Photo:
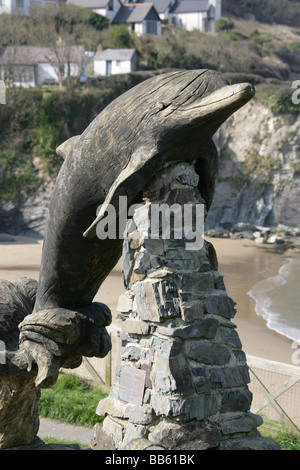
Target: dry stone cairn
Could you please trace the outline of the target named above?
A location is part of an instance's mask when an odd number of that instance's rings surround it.
[[[155,445],[167,449],[221,449],[276,448],[276,444],[260,437],[257,427],[262,424],[262,419],[249,411],[252,397],[247,385],[250,381],[245,356],[235,325],[232,321],[235,314],[235,302],[227,295],[222,275],[218,271],[217,257],[213,246],[205,241],[201,249],[187,250],[188,237],[175,238],[171,223],[170,238],[164,238],[162,220],[159,228],[160,234],[158,238],[150,238],[149,214],[154,204],[177,207],[177,211],[184,215],[184,205],[205,205],[197,186],[199,178],[190,164],[182,163],[165,169],[155,181],[155,185],[145,192],[145,204],[136,210],[123,245],[123,277],[126,290],[119,300],[118,306],[122,341],[120,353],[121,363],[116,372],[115,381],[107,398],[99,402],[97,414],[105,416],[102,429],[96,425],[96,448],[123,449],[135,449],[150,448]]]

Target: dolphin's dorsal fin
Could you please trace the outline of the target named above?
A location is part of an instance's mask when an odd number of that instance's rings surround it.
[[[58,155],[64,159],[66,158],[70,151],[71,147],[73,147],[79,139],[80,138],[80,134],[79,136],[74,136],[70,138],[64,142],[58,147],[57,146],[56,152]]]

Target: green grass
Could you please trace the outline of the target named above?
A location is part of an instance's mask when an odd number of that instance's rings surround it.
[[[300,450],[300,436],[299,434],[297,435],[291,431],[286,429],[285,429],[281,431],[277,431],[276,433],[268,433],[267,431],[261,432],[263,436],[274,440],[280,444],[282,450]]]
[[[60,439],[55,438],[57,437],[49,436],[45,436],[47,437],[43,437],[42,441],[46,444],[61,444],[66,445],[75,444],[79,445],[79,446],[81,450],[88,449],[91,447],[89,446],[76,441],[71,441]]]
[[[100,400],[108,394],[99,388],[94,388],[86,381],[73,374],[61,374],[56,383],[52,388],[42,390],[41,398],[39,404],[39,412],[41,417],[49,418],[63,422],[86,426],[92,426],[101,421],[102,418],[96,415],[96,409]]]

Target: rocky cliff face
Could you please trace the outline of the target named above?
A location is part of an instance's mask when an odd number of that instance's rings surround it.
[[[213,203],[206,221],[206,228],[223,228],[230,229],[237,223],[255,224],[261,226],[275,226],[282,224],[293,227],[299,226],[300,214],[300,116],[288,114],[276,115],[257,101],[253,101],[237,112],[221,127],[214,139],[220,155],[220,172]]]
[[[266,107],[256,101],[252,101],[236,113],[223,125],[214,138],[220,157],[220,172],[213,203],[206,221],[206,229],[218,228],[229,229],[239,223],[253,224],[261,226],[275,226],[281,224],[293,227],[299,226],[300,212],[300,116],[287,114],[276,115]],[[49,182],[44,190],[30,196],[22,194],[19,200],[0,205],[0,232],[43,236],[49,199],[53,186],[53,182]]]
[[[26,235],[41,238],[43,237],[51,192],[52,192],[54,185],[54,181],[50,181],[48,177],[48,183],[43,185],[43,189],[33,194],[28,195],[24,192],[20,193],[18,200],[7,202],[0,204],[0,232],[5,232],[14,235]]]

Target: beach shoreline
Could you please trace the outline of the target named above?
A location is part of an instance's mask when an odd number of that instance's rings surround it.
[[[232,321],[237,327],[237,332],[240,338],[243,350],[246,354],[292,365],[292,355],[294,351],[292,347],[292,341],[267,327],[265,320],[257,315],[255,309],[255,301],[247,294],[255,284],[268,277],[275,276],[286,259],[286,255],[269,253],[264,250],[252,241],[244,239],[229,239],[209,238],[205,237],[207,241],[212,243],[216,251],[219,263],[219,273],[224,276],[224,282],[228,294],[236,303],[236,314]],[[43,240],[26,237],[14,236],[14,241],[0,242],[0,278],[13,281],[19,277],[25,276],[38,280]],[[101,286],[94,300],[106,303],[112,311],[113,323],[116,324],[116,309],[119,296],[124,293],[125,289],[123,284],[121,268],[121,260]]]

